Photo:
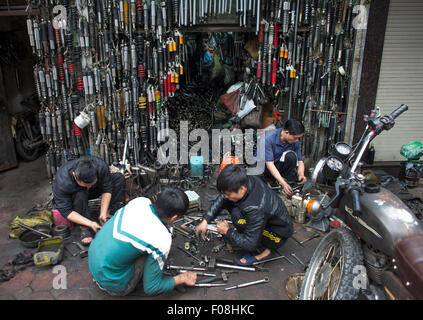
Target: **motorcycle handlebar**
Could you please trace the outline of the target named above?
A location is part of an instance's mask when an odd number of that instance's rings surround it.
[[[408,110],[408,105],[404,104],[402,104],[402,105],[391,113],[390,116],[394,119],[396,118],[404,112]]]

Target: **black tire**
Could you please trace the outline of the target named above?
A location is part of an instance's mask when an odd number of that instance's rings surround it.
[[[26,162],[34,161],[35,160],[39,157],[40,153],[40,147],[30,148],[27,147],[28,144],[30,140],[29,139],[26,134],[26,133],[23,129],[21,130],[18,129],[16,133],[16,150],[21,159]]]
[[[360,289],[353,284],[358,274],[356,267],[360,265],[363,269],[363,255],[360,242],[356,236],[349,230],[345,228],[338,228],[333,230],[323,238],[316,248],[311,259],[302,284],[300,300],[326,299],[331,300],[357,300]],[[335,254],[338,249],[343,259],[339,259],[339,270],[335,268],[331,269],[331,263],[325,262],[330,254],[332,247]],[[338,279],[332,281],[332,275],[335,270],[337,271]],[[335,289],[329,292],[326,298],[326,294],[332,285]],[[329,278],[325,277],[329,272]]]

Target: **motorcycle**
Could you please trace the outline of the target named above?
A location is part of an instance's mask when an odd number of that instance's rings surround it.
[[[355,300],[363,297],[371,300],[386,299],[423,299],[423,226],[409,208],[395,195],[388,190],[376,184],[366,184],[365,178],[360,172],[360,161],[374,138],[385,130],[389,130],[394,126],[396,118],[409,108],[404,104],[388,115],[381,116],[380,109],[372,110],[369,116],[365,116],[366,128],[358,143],[353,147],[343,142],[334,144],[328,156],[321,159],[316,165],[311,178],[313,185],[333,190],[331,196],[324,199],[315,200],[314,207],[320,207],[319,213],[338,222],[340,226],[331,230],[318,244],[311,258],[303,280],[299,300]]]
[[[33,94],[20,102],[25,107],[25,111],[12,115],[12,134],[15,140],[16,151],[22,160],[27,162],[36,160],[46,149],[45,143],[41,134],[38,113],[39,107],[37,95]]]

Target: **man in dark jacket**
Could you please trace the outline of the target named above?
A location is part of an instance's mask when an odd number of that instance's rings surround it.
[[[217,188],[222,194],[213,203],[196,229],[196,234],[205,233],[208,225],[223,209],[227,209],[231,214],[232,223],[234,227],[231,227],[227,221],[218,221],[216,224],[218,232],[225,236],[229,243],[233,244],[249,252],[244,257],[237,261],[239,265],[250,265],[255,262],[270,257],[272,249],[280,248],[293,233],[293,224],[288,212],[283,202],[273,190],[271,190],[261,178],[257,176],[247,176],[245,169],[237,165],[228,165],[222,171],[218,177],[217,182]]]
[[[111,173],[107,164],[100,158],[93,156],[86,156],[65,163],[59,169],[53,182],[52,187],[55,205],[60,214],[68,220],[81,226],[81,243],[88,244],[92,241],[93,235],[102,227],[96,222],[97,218],[101,224],[104,224],[108,219],[110,206],[119,205],[119,202],[123,202],[125,182],[124,176],[120,173]],[[101,196],[100,211],[98,216],[91,216],[88,210],[88,200],[97,198]]]

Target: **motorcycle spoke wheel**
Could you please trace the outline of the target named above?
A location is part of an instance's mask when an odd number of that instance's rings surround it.
[[[313,300],[331,300],[339,285],[340,277],[342,273],[342,261],[343,257],[342,252],[342,248],[339,243],[335,243],[327,248],[327,253],[325,257],[316,271],[317,276],[315,282],[313,286]]]
[[[303,281],[300,298],[304,300],[339,300],[337,299],[347,300],[356,299],[358,295],[358,290],[353,287],[353,280],[355,275],[352,271],[356,265],[362,265],[363,261],[361,249],[359,241],[351,231],[341,228],[331,232],[323,238],[315,250],[311,259]]]

